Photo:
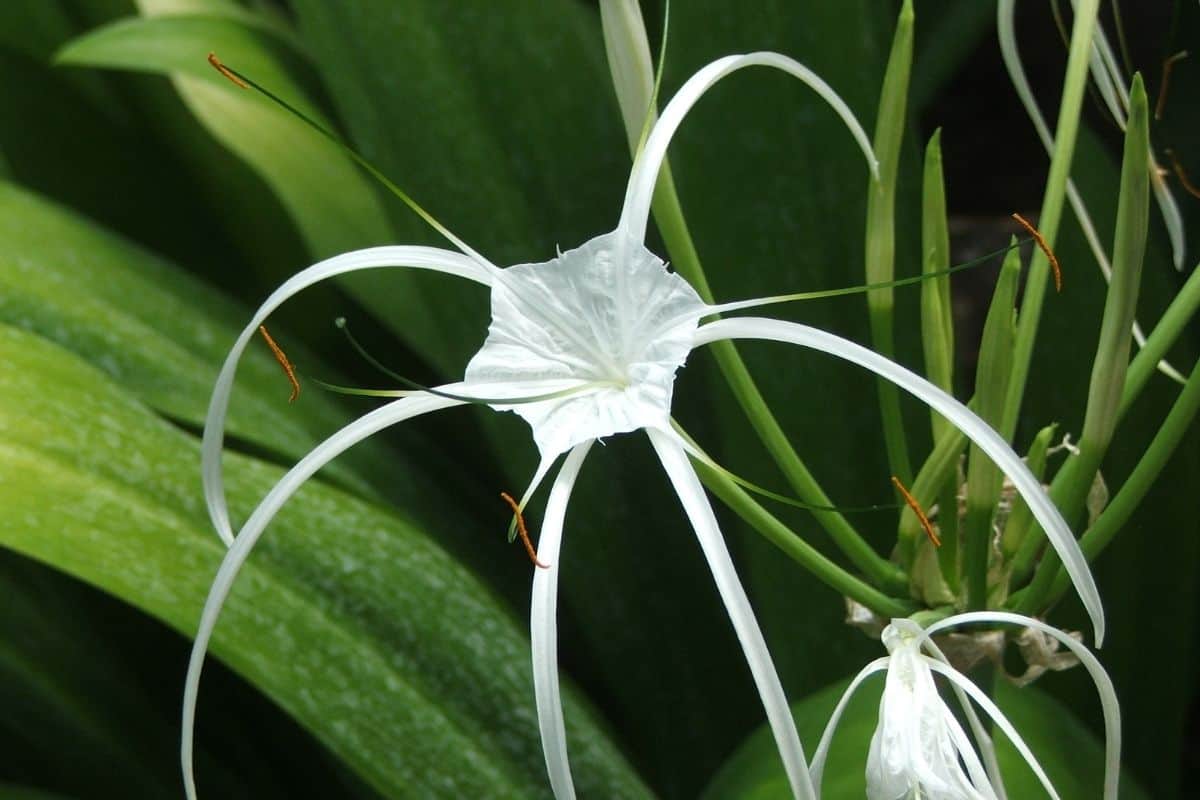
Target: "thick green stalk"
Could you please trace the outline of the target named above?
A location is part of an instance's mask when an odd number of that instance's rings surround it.
[[[705,486],[740,517],[787,555],[839,593],[854,600],[885,618],[904,617],[912,613],[916,608],[907,601],[891,597],[854,576],[830,560],[798,536],[794,531],[771,514],[725,474],[700,460],[693,458],[693,464]]]
[[[866,283],[871,284],[891,281],[894,276],[895,242],[895,192],[912,60],[913,14],[911,0],[905,0],[898,21],[881,92],[873,146],[879,165],[879,176],[869,184],[865,243]],[[886,449],[892,472],[907,486],[913,481],[897,386],[880,378],[877,383]],[[867,299],[873,349],[891,358],[894,354],[894,291],[889,288],[868,291]]]
[[[1197,266],[1165,312],[1128,368],[1126,381],[1117,416],[1122,417],[1140,393],[1151,375],[1200,307],[1200,266]]]
[[[1128,521],[1157,479],[1186,434],[1200,407],[1200,362],[1198,362],[1164,422],[1135,468],[1106,508],[1080,540],[1080,546],[1089,561],[1099,555]],[[1046,602],[1042,603],[1025,593],[1017,608],[1044,607],[1057,601],[1070,586],[1070,580],[1063,568],[1057,567],[1046,595]]]
[[[1148,143],[1148,104],[1140,75],[1135,75],[1131,91],[1129,119],[1126,133],[1114,244],[1113,267],[1089,389],[1088,403],[1077,455],[1071,457],[1055,477],[1050,490],[1051,497],[1067,519],[1071,520],[1083,507],[1115,428],[1129,360],[1132,327],[1137,301],[1148,226],[1149,202],[1149,167],[1145,154]],[[1052,551],[1046,550],[1024,601],[1029,609],[1044,600],[1056,571],[1058,559]]]
[[[926,374],[930,381],[948,393],[953,394],[954,341],[953,316],[949,274],[943,274],[925,280],[921,285],[921,325]],[[922,192],[922,271],[925,276],[943,273],[949,268],[950,258],[949,236],[940,138],[941,130],[937,129],[929,140],[925,155]],[[941,543],[937,553],[940,572],[952,594],[959,590],[958,559],[957,475],[952,473],[937,495],[938,512],[937,521]],[[952,426],[940,415],[931,410],[931,427],[934,441],[940,440]]]
[[[765,400],[732,342],[720,341],[709,345],[726,381],[760,439],[799,498],[809,504],[820,506],[834,505],[793,447]],[[683,216],[669,168],[664,164],[655,192],[653,206],[654,215],[676,271],[688,280],[705,302],[712,302],[712,294]],[[886,589],[896,591],[907,585],[907,577],[901,569],[877,553],[840,512],[828,510],[811,510],[812,514],[846,556],[873,581]]]
[[[648,121],[654,119],[654,74],[645,26],[635,0],[602,0],[601,8],[606,50],[631,151],[636,153]],[[753,428],[799,498],[812,505],[827,506],[834,505],[789,442],[732,343],[719,341],[711,347],[725,378]],[[683,276],[706,302],[713,303],[712,294],[683,215],[668,162],[664,161],[655,189],[652,210],[676,271]],[[814,516],[848,558],[876,583],[897,591],[907,584],[903,571],[874,551],[843,515],[835,511],[813,511]]]
[[[1014,307],[1020,272],[1020,253],[1014,246],[1005,259],[998,279],[984,327],[976,373],[976,400],[980,417],[990,425],[996,425],[1003,412],[1007,385],[1011,371],[1014,335]],[[970,448],[967,478],[967,496],[963,535],[968,609],[983,610],[987,603],[987,578],[992,546],[992,521],[1002,488],[1003,473],[979,447],[973,444]]]
[[[1079,0],[1075,9],[1075,18],[1055,137],[1055,143],[1038,223],[1040,232],[1049,246],[1053,247],[1061,220],[1065,193],[1078,132],[1081,105],[1087,82],[1089,62],[1098,9],[1099,0]],[[1027,279],[1016,338],[1012,376],[1009,383],[1003,418],[999,430],[1004,437],[1011,441],[1015,432],[1037,333],[1048,278],[1049,262],[1040,249],[1035,251]]]

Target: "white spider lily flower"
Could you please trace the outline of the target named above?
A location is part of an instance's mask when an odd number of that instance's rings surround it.
[[[984,611],[954,615],[923,629],[912,619],[894,619],[880,635],[889,655],[871,662],[850,682],[828,723],[814,756],[810,771],[818,792],[832,737],[850,698],[868,676],[885,670],[886,674],[877,727],[871,740],[866,767],[868,800],[903,800],[910,797],[934,800],[1002,800],[1006,797],[991,739],[970,700],[977,703],[1012,743],[1052,799],[1060,797],[1039,763],[1016,729],[989,697],[951,664],[930,637],[952,628],[973,623],[1001,623],[1035,630],[1064,644],[1088,671],[1100,696],[1106,731],[1104,799],[1117,798],[1120,751],[1120,709],[1111,680],[1094,655],[1070,635],[1036,619],[1013,613]],[[975,737],[978,752],[936,686],[935,673],[947,678]]]
[[[417,416],[472,401],[520,414],[531,426],[541,459],[522,506],[564,452],[568,454],[551,491],[537,551],[550,567],[534,571],[531,608],[531,637],[535,698],[548,775],[556,798],[574,798],[559,693],[556,641],[557,578],[566,505],[590,443],[605,436],[645,429],[693,527],[750,668],[793,792],[799,798],[815,798],[804,753],[778,676],[703,489],[687,455],[695,454],[670,427],[670,409],[675,375],[694,347],[722,338],[763,335],[822,350],[868,367],[930,403],[973,439],[1011,476],[1073,577],[1101,635],[1103,623],[1098,593],[1071,533],[1035,479],[1000,437],[964,406],[909,371],[849,341],[805,326],[766,320],[727,320],[700,327],[700,319],[716,312],[777,302],[778,297],[711,307],[643,245],[654,185],[672,136],[690,108],[716,81],[745,66],[768,66],[788,72],[814,89],[844,120],[874,173],[877,167],[868,138],[845,103],[814,73],[786,56],[765,52],[721,58],[694,74],[664,109],[634,163],[618,228],[548,261],[500,269],[438,225],[461,252],[414,246],[379,247],[336,256],[298,273],[273,293],[252,318],[228,356],[215,385],[204,432],[203,469],[206,499],[216,530],[230,546],[206,600],[193,647],[184,694],[181,752],[187,796],[195,798],[192,752],[194,718],[201,668],[216,622],[239,571],[276,512],[307,479],[344,450],[377,431]],[[492,320],[486,341],[467,366],[464,381],[395,400],[353,422],[314,449],[280,479],[234,536],[225,502],[220,463],[225,417],[238,359],[260,324],[286,299],[315,282],[355,270],[396,266],[435,270],[465,278],[490,287]]]

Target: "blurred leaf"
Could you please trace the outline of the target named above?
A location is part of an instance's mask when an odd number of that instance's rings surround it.
[[[1017,689],[1004,682],[998,683],[995,699],[1036,756],[1064,800],[1090,800],[1103,794],[1103,742],[1075,718],[1069,709],[1038,688]],[[859,800],[866,794],[865,770],[870,741],[877,722],[883,675],[867,680],[847,706],[830,749],[821,794],[827,800]],[[768,731],[761,728],[740,747],[704,792],[704,800],[744,799],[781,800],[792,797]],[[841,681],[791,706],[802,739],[811,756],[848,681]],[[997,755],[1009,797],[1015,798],[1045,797],[1041,784],[1003,734],[996,733]],[[1127,800],[1144,800],[1150,796],[1123,775],[1120,795]]]
[[[528,642],[491,594],[409,523],[312,483],[293,500],[242,574],[214,639],[214,653],[274,699],[375,787],[395,797],[536,796],[547,795],[528,670]],[[0,542],[95,584],[184,631],[190,630],[223,547],[210,532],[194,471],[197,442],[155,418],[85,362],[45,341],[5,326],[0,332],[0,495],[7,513],[0,525]],[[586,796],[644,797],[639,783],[569,690],[566,697],[577,781]],[[243,515],[279,476],[279,470],[241,457],[230,457],[231,506],[235,515]]]

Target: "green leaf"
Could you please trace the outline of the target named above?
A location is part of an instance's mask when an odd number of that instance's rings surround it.
[[[1090,800],[1103,794],[1103,742],[1076,719],[1071,710],[1038,688],[1017,689],[999,681],[994,698],[1037,757],[1064,800]],[[865,769],[870,740],[877,722],[883,676],[867,680],[849,703],[834,738],[827,761],[821,796],[827,800],[861,800],[866,790]],[[756,731],[725,764],[704,793],[703,800],[743,800],[784,800],[791,796],[768,730]],[[802,740],[810,754],[820,740],[823,730],[848,681],[841,681],[792,706]],[[1045,793],[1035,776],[1002,733],[996,733],[996,750],[1009,798],[1043,797]],[[1143,800],[1150,796],[1123,775],[1120,796],[1129,800]]]
[[[484,587],[413,526],[331,489],[310,483],[290,504],[241,576],[214,640],[214,653],[280,704],[366,780],[389,797],[540,796],[547,792],[532,706],[527,643],[519,627]],[[199,448],[193,439],[154,417],[93,368],[48,342],[5,326],[0,332],[0,495],[6,513],[0,525],[0,543],[110,591],[184,632],[191,629],[223,548],[209,529],[194,470]],[[570,690],[565,697],[576,777],[582,793],[595,796],[644,797],[639,783]],[[229,458],[232,513],[242,516],[279,476],[279,470],[245,458]]]

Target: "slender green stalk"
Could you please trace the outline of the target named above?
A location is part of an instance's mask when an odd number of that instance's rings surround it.
[[[725,474],[698,459],[693,458],[692,462],[705,486],[732,510],[779,549],[833,589],[887,618],[908,616],[916,609],[910,602],[889,596],[851,574],[830,560],[798,536],[794,531],[771,514]]]
[[[894,275],[895,243],[895,192],[901,143],[904,130],[908,88],[912,60],[913,14],[911,0],[905,0],[898,20],[880,97],[873,147],[879,162],[879,177],[869,185],[865,243],[866,279],[867,284],[890,281]],[[913,481],[897,386],[880,378],[877,384],[886,449],[892,472],[907,486]],[[894,292],[890,289],[878,289],[866,293],[873,349],[891,358],[894,354]]]
[[[1088,559],[1092,560],[1101,553],[1132,516],[1163,470],[1190,427],[1200,407],[1200,362],[1198,362],[1164,422],[1135,468],[1106,508],[1080,540],[1081,548]],[[1018,610],[1025,608],[1040,608],[1057,601],[1070,586],[1070,579],[1059,566],[1054,572],[1043,604],[1028,591],[1020,600]]]
[[[985,323],[976,373],[976,400],[980,417],[989,424],[996,425],[1003,412],[1007,384],[1011,371],[1014,335],[1014,307],[1020,271],[1020,253],[1014,249],[1006,257],[999,276]],[[998,502],[1003,481],[1003,472],[975,445],[971,445],[968,464],[966,509],[963,534],[968,609],[981,610],[987,606],[987,578],[992,546],[992,521]]]
[[[1122,417],[1139,395],[1158,364],[1164,357],[1200,307],[1200,265],[1192,273],[1182,288],[1173,300],[1128,368],[1125,385],[1117,416]]]
[[[954,338],[949,274],[945,274],[950,266],[949,237],[940,138],[941,130],[937,129],[927,145],[924,166],[922,201],[922,268],[924,280],[921,285],[921,325],[926,374],[930,382],[949,393],[953,393]],[[940,437],[950,425],[942,416],[931,410],[931,424],[934,440]]]
[[[1132,325],[1135,312],[1148,227],[1150,185],[1148,161],[1145,156],[1148,139],[1148,104],[1140,75],[1135,75],[1132,85],[1129,120],[1126,134],[1114,245],[1113,268],[1089,390],[1088,403],[1077,455],[1070,458],[1054,479],[1049,494],[1069,521],[1082,509],[1115,429],[1129,358]],[[1045,598],[1056,571],[1058,559],[1052,551],[1046,550],[1024,601],[1031,607]]]
[[[1087,82],[1089,62],[1098,9],[1099,0],[1079,0],[1075,10],[1075,18],[1055,137],[1056,146],[1053,153],[1038,223],[1040,232],[1050,247],[1055,243],[1062,214],[1065,193],[1078,132],[1081,105]],[[1014,435],[1027,379],[1046,289],[1050,262],[1040,250],[1035,250],[1027,279],[1016,338],[1012,376],[1009,383],[1004,413],[999,430],[1010,442]]]

